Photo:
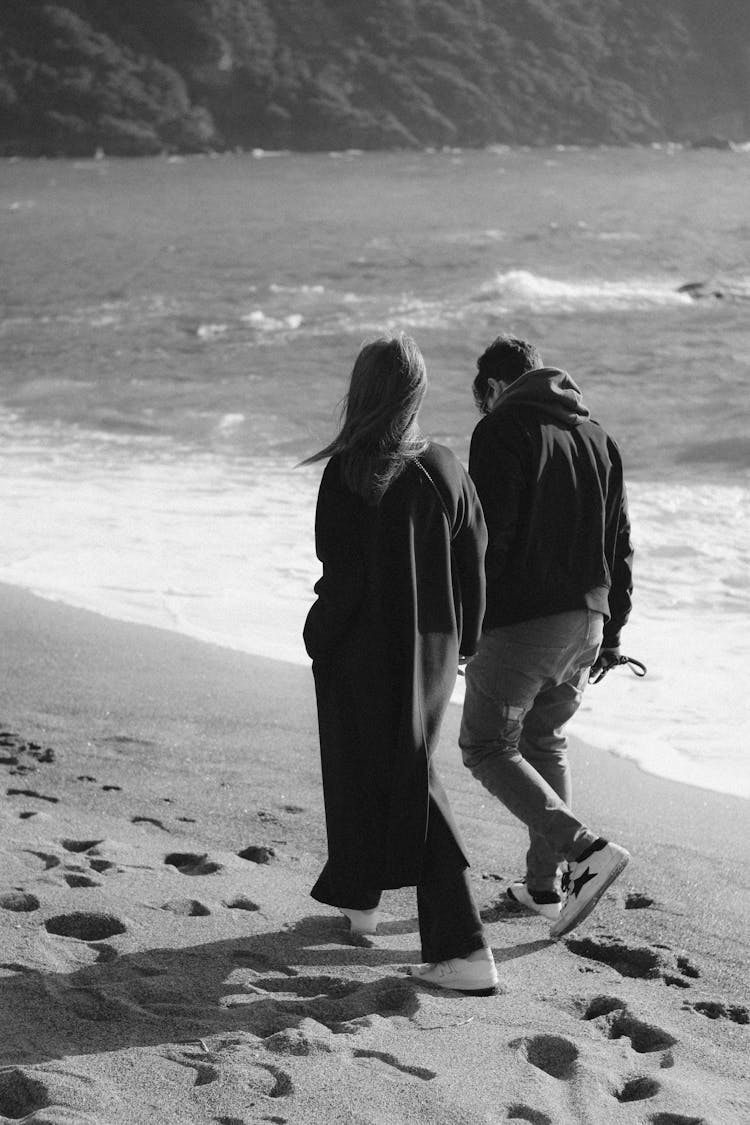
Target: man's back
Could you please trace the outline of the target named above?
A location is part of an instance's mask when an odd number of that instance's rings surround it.
[[[610,618],[605,629],[605,644],[615,647],[630,609],[632,551],[621,460],[616,444],[589,416],[577,387],[566,373],[556,368],[541,368],[527,373],[506,391],[499,406],[479,422],[472,438],[469,468],[483,506],[489,534],[485,629],[581,608],[596,610]]]

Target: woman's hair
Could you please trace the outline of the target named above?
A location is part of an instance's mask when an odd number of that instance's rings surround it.
[[[322,450],[302,462],[305,466],[339,453],[343,479],[348,488],[371,504],[377,504],[389,486],[403,470],[407,463],[424,450],[426,443],[421,437],[417,424],[417,414],[426,392],[427,382],[424,360],[414,340],[405,333],[391,339],[381,338],[364,345],[354,362],[348,392],[342,403],[340,429],[336,438]]]
[[[524,340],[506,335],[499,335],[477,360],[477,374],[473,382],[472,389],[475,402],[481,413],[487,413],[486,404],[490,377],[510,384],[526,372],[542,366],[542,358],[537,348],[532,344]]]

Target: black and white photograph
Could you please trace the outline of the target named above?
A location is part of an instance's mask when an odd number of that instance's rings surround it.
[[[732,0],[0,0],[0,1121],[61,1125],[737,1125],[750,1123],[750,93],[750,3]]]

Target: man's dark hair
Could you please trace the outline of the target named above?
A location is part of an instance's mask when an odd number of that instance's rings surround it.
[[[506,335],[499,335],[477,360],[477,373],[472,386],[474,398],[478,408],[484,413],[484,404],[487,398],[488,382],[490,378],[512,383],[526,372],[542,366],[542,358],[537,348],[532,344],[520,339]]]

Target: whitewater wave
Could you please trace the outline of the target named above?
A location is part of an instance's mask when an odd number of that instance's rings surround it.
[[[613,281],[598,279],[584,281],[575,279],[560,280],[538,275],[526,270],[512,270],[496,274],[492,281],[482,286],[478,301],[495,302],[507,309],[529,308],[536,311],[553,312],[644,310],[690,305],[692,300],[689,294],[679,291],[679,284],[670,279],[641,278]]]
[[[109,434],[107,440],[60,432],[29,429],[11,416],[4,419],[0,449],[0,501],[5,519],[0,551],[0,580],[112,617],[153,625],[274,658],[306,662],[300,634],[320,569],[314,553],[313,517],[319,472],[294,470],[288,461],[262,458],[234,461],[211,454],[187,457],[162,439],[148,439],[154,456],[144,456],[143,439]],[[649,771],[737,795],[750,795],[750,770],[743,755],[748,706],[737,693],[737,669],[746,667],[750,652],[744,620],[747,561],[750,547],[747,517],[750,490],[737,486],[676,487],[652,482],[631,486],[631,501],[639,542],[636,611],[624,634],[625,651],[648,664],[646,679],[613,674],[602,687],[587,693],[575,731],[591,743],[638,760]],[[218,432],[230,432],[247,421],[238,412],[217,418]]]
[[[290,331],[295,331],[301,326],[303,319],[302,314],[287,314],[281,317],[270,316],[260,309],[255,309],[250,313],[242,316],[241,320],[246,324],[262,333],[272,333]]]

